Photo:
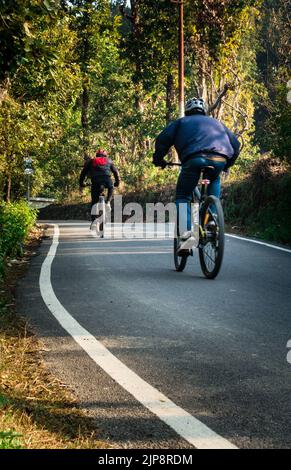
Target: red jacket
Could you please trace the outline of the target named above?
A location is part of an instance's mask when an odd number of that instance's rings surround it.
[[[92,184],[95,181],[99,183],[104,179],[107,179],[111,177],[111,173],[113,173],[116,185],[118,185],[120,181],[120,176],[118,170],[114,165],[111,159],[107,157],[96,157],[86,162],[82,171],[79,179],[80,187],[84,187],[84,180],[86,176],[90,176]]]

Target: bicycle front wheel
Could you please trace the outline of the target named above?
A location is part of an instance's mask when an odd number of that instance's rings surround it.
[[[200,230],[199,253],[199,257],[202,271],[206,278],[213,279],[218,275],[221,267],[224,253],[224,218],[222,206],[220,200],[214,196],[208,196],[202,206],[200,212]]]

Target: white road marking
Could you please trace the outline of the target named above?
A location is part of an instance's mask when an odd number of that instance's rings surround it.
[[[289,249],[281,247],[264,242],[247,238],[230,234],[225,234],[229,237],[234,238],[245,241],[261,245],[271,248],[286,252],[291,253],[291,249]]]
[[[99,250],[98,251],[94,250],[87,250],[89,249],[85,250],[85,254],[90,254],[95,256],[96,255],[104,256],[107,255],[113,256],[116,255],[143,255],[148,254],[146,255],[161,254],[168,254],[173,252],[171,250],[165,251],[138,251],[136,250],[131,252],[129,251],[111,251],[107,252]],[[66,249],[67,253],[64,253],[59,256],[69,256],[73,254],[76,255],[80,255],[84,256],[84,255],[83,251],[76,248],[77,252],[72,249]]]
[[[62,305],[57,298],[53,290],[51,282],[51,266],[55,256],[59,242],[59,229],[58,225],[54,224],[54,232],[53,241],[48,253],[42,265],[39,282],[41,295],[48,308],[64,330],[68,332],[72,337],[93,360],[101,368],[122,387],[151,412],[170,427],[179,435],[193,446],[199,449],[235,449],[238,448],[226,439],[216,433],[186,411],[178,406],[164,395],[141,378],[124,364],[116,357],[100,342],[77,322]]]

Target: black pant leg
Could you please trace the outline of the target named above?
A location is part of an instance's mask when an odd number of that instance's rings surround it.
[[[101,192],[101,187],[99,183],[93,182],[91,186],[91,209],[95,203],[96,204],[99,200],[99,199]]]
[[[111,202],[113,195],[113,190],[114,190],[113,186],[109,186],[108,189],[107,199],[106,202]]]

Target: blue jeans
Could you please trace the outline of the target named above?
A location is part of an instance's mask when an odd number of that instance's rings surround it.
[[[179,230],[180,234],[188,230],[191,230],[191,212],[190,203],[192,199],[192,194],[194,189],[197,185],[199,180],[202,167],[207,166],[212,166],[215,168],[205,170],[204,174],[205,178],[210,180],[207,190],[208,195],[213,195],[219,198],[220,196],[220,174],[227,162],[213,160],[202,157],[194,157],[183,164],[182,163],[181,171],[177,182],[176,193],[177,214],[179,222]]]

